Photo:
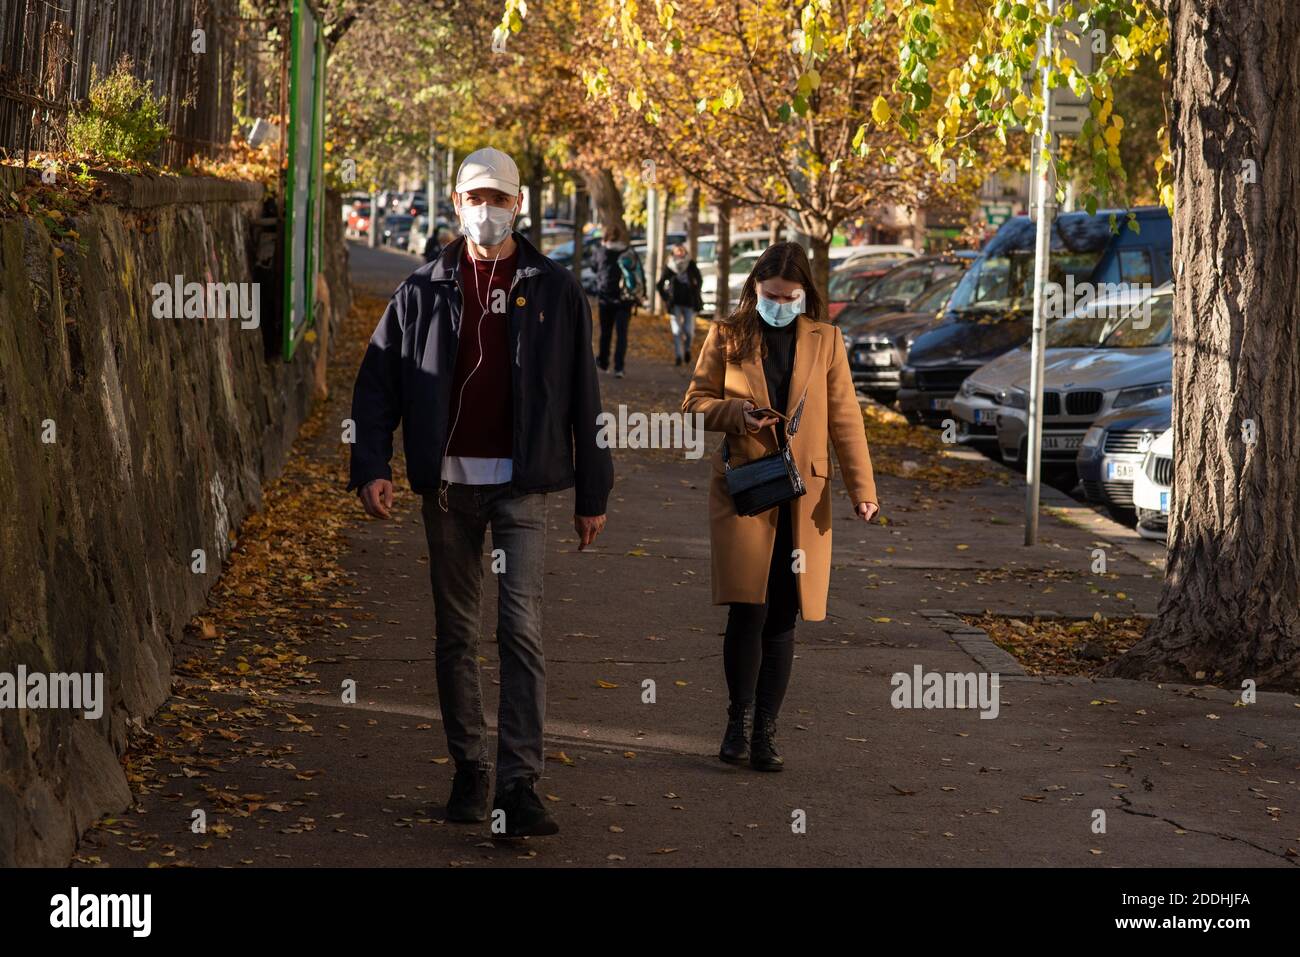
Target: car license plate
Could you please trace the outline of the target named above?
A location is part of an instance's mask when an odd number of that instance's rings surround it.
[[[994,424],[996,420],[997,411],[993,409],[977,409],[975,412],[975,423],[980,425],[987,424]]]
[[[1063,451],[1076,450],[1081,446],[1082,434],[1058,435],[1052,435],[1044,434],[1043,441],[1043,451]]]
[[[951,409],[951,399],[932,399],[930,402],[930,409],[934,411],[947,411]]]
[[[1161,513],[1168,513],[1169,510],[1168,491],[1161,491],[1159,494],[1159,509]]]
[[[1106,476],[1107,480],[1126,480],[1130,481],[1134,479],[1136,470],[1134,463],[1112,461],[1106,463]]]

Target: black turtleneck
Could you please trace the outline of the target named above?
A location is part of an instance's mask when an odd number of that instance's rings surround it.
[[[789,398],[789,387],[794,364],[796,320],[783,327],[778,328],[762,321],[762,333],[764,345],[763,367],[772,408],[786,415]]]

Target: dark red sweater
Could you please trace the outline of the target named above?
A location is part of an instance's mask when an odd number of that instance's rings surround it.
[[[511,306],[508,300],[518,254],[494,262],[473,260],[466,251],[460,264],[459,278],[463,301],[462,317],[452,390],[449,423],[455,423],[446,454],[450,456],[512,458],[512,388],[510,364],[508,318]]]

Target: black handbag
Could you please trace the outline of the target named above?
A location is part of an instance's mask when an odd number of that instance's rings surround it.
[[[726,485],[738,515],[747,517],[757,515],[804,495],[806,491],[802,478],[793,460],[789,440],[797,431],[806,396],[806,389],[786,429],[786,440],[783,444],[774,424],[772,427],[778,446],[777,451],[734,467],[729,464],[729,448],[725,436],[722,451]]]

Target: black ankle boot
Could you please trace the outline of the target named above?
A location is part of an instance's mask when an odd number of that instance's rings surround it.
[[[751,706],[730,705],[728,709],[728,721],[719,754],[720,760],[733,764],[743,764],[749,757],[749,741],[752,710]]]
[[[756,712],[754,719],[750,751],[750,764],[753,769],[763,771],[783,771],[783,760],[777,751],[775,741],[775,717],[764,712]]]

